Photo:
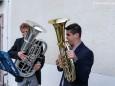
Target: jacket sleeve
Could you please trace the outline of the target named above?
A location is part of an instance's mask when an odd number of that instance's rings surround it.
[[[8,52],[11,58],[15,59],[19,58],[18,57],[17,53],[18,54],[17,44],[17,38],[16,41],[15,40],[13,47],[12,45],[11,50],[10,48]]]
[[[35,64],[40,63],[41,64],[41,68],[40,69],[44,66],[45,60],[45,55],[41,54],[43,53],[43,47],[41,47],[41,51],[39,57],[36,59]],[[40,46],[42,46],[41,44]]]
[[[63,68],[60,68],[58,65],[57,67],[58,71],[63,71]]]
[[[87,52],[81,54],[83,55],[78,56],[80,55],[76,56],[78,57],[78,59],[75,64],[76,68],[76,75],[78,81],[79,79],[79,82],[84,83],[88,81],[90,70],[91,72],[91,68],[93,64],[93,57],[94,59],[93,52],[91,51]],[[80,58],[79,59],[79,57],[80,57]]]
[[[40,55],[41,58],[36,62],[40,63],[39,62],[41,63],[41,68],[40,69],[44,66],[45,60],[45,56],[44,55]]]

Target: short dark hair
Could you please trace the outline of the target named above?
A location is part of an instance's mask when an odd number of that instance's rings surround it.
[[[68,30],[73,34],[79,33],[80,38],[81,36],[82,31],[80,25],[76,23],[72,23],[74,24],[71,24],[64,29]]]

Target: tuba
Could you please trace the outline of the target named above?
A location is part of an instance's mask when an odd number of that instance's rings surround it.
[[[35,62],[37,58],[42,59],[44,58],[41,58],[41,55],[44,55],[47,49],[47,45],[46,42],[45,42],[41,40],[37,40],[36,38],[38,34],[44,31],[43,27],[39,25],[32,21],[26,21],[26,22],[29,26],[29,31],[24,38],[24,43],[22,44],[21,51],[24,51],[25,52],[27,56],[24,60],[21,60],[17,59],[15,64],[17,69],[18,69],[19,73],[20,76],[24,77],[28,77],[32,76],[35,72],[35,70],[33,68]]]
[[[55,19],[47,21],[51,24],[53,24],[53,26],[54,26],[57,37],[58,45],[60,53],[60,54],[62,58],[61,59],[63,63],[64,61],[64,65],[62,66],[64,74],[64,77],[70,82],[74,81],[76,78],[75,68],[74,64],[73,59],[68,59],[66,52],[66,50],[70,50],[71,48],[68,42],[66,41],[65,36],[65,26],[66,22],[70,19],[58,18],[60,19]]]

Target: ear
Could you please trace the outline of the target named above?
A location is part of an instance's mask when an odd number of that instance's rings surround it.
[[[77,33],[73,35],[75,36],[73,37],[78,38],[79,36],[79,34]]]

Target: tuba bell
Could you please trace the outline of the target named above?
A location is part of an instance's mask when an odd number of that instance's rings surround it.
[[[74,81],[76,78],[75,68],[73,60],[74,59],[70,59],[67,57],[66,50],[70,50],[71,47],[70,46],[68,42],[66,41],[65,36],[65,26],[66,22],[70,19],[63,18],[60,18],[51,20],[47,21],[51,24],[53,24],[53,26],[54,26],[57,38],[59,50],[60,52],[60,54],[62,58],[61,59],[63,63],[64,61],[64,66],[62,66],[64,74],[64,77],[70,82]]]
[[[24,77],[28,77],[32,76],[35,72],[35,70],[33,68],[35,62],[37,58],[43,59],[39,56],[42,55],[44,55],[47,49],[47,45],[46,42],[45,42],[41,40],[37,40],[36,38],[38,34],[43,32],[44,31],[43,27],[32,21],[27,21],[24,23],[28,24],[29,28],[29,31],[24,38],[24,43],[22,44],[21,51],[24,51],[26,53],[27,57],[23,60],[16,60],[15,64],[17,69],[18,69],[19,73],[20,76]]]

